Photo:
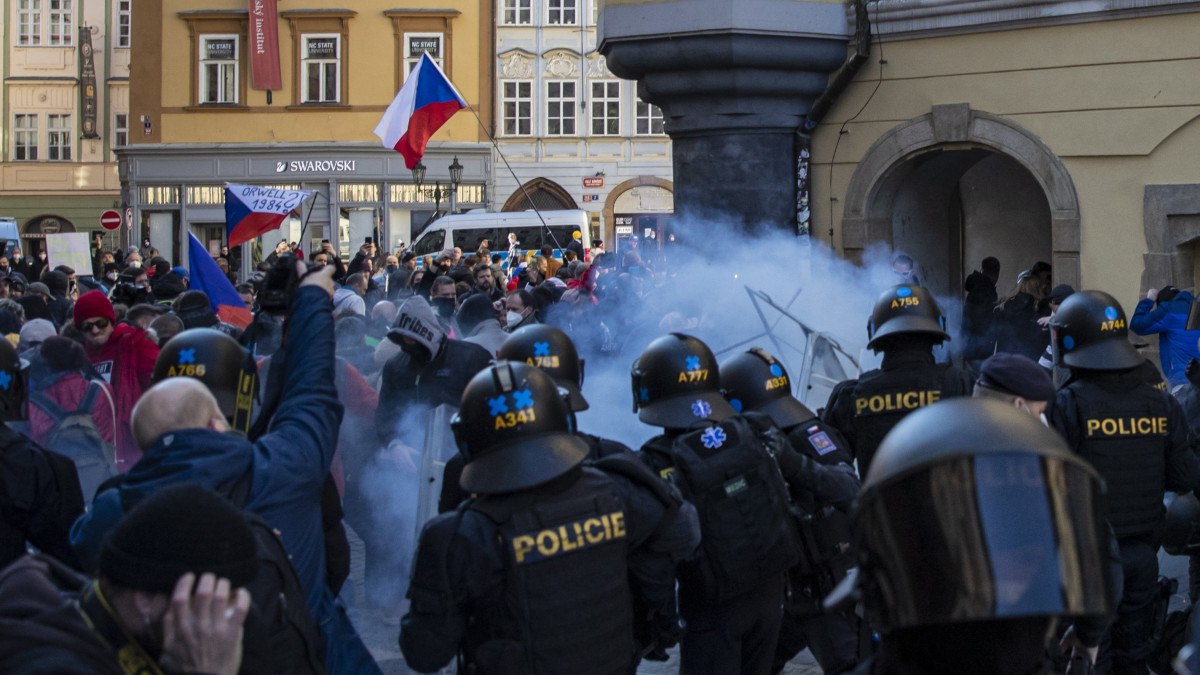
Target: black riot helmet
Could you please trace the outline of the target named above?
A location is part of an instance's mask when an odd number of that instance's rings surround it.
[[[1093,467],[1069,451],[1060,437],[1033,417],[1001,402],[983,399],[952,399],[922,408],[905,417],[883,440],[869,470],[853,516],[860,554],[860,577],[868,609],[882,632],[974,621],[1106,614],[1114,609],[1107,558],[1108,532],[1104,516],[1101,479]]]
[[[1162,545],[1165,551],[1172,555],[1185,555],[1200,551],[1200,502],[1193,492],[1182,495],[1175,495],[1168,506],[1162,530]]]
[[[1071,367],[1098,370],[1125,370],[1139,366],[1145,360],[1128,340],[1128,330],[1125,312],[1115,298],[1101,291],[1091,290],[1074,293],[1064,300],[1050,321],[1052,347],[1056,363]]]
[[[24,404],[27,396],[26,381],[26,374],[22,367],[22,363],[16,350],[8,340],[0,339],[0,420],[16,421],[24,419]]]
[[[156,360],[152,380],[156,383],[168,378],[178,376],[192,377],[204,383],[215,398],[221,411],[235,431],[247,432],[250,428],[253,405],[258,395],[257,367],[251,354],[229,335],[211,328],[194,328],[180,332],[163,346]]]
[[[694,337],[678,333],[673,333],[654,340],[633,364],[631,373],[634,407],[640,420],[648,424],[670,429],[686,429],[699,422],[720,421],[735,415],[734,410],[720,393],[720,373],[715,357],[706,344]]]
[[[461,489],[471,493],[486,494],[508,493],[535,487],[557,478],[582,463],[589,450],[588,443],[575,435],[574,417],[566,400],[566,392],[558,387],[549,376],[537,368],[520,362],[499,360],[473,377],[464,390],[459,411],[450,422],[459,450],[466,461],[460,480]]]
[[[945,320],[936,301],[926,288],[912,284],[901,284],[892,287],[883,292],[876,301],[868,325],[868,347],[877,352],[881,350],[880,339],[891,335],[908,334],[922,334],[936,337],[938,343],[951,339],[945,330]]]
[[[572,411],[588,410],[589,405],[581,392],[584,375],[584,360],[579,358],[575,346],[567,334],[555,327],[545,324],[536,324],[522,327],[512,333],[503,343],[497,353],[497,358],[514,361],[519,361],[538,368],[552,377],[555,383],[569,392],[569,401]]]
[[[720,379],[724,395],[736,412],[750,411],[768,414],[778,427],[785,429],[813,419],[816,415],[790,393],[792,383],[786,370],[781,363],[765,350],[756,347],[726,360],[720,367]]]

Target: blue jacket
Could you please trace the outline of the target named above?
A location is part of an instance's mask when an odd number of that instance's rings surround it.
[[[1144,298],[1139,302],[1129,323],[1130,330],[1139,335],[1158,334],[1161,366],[1170,388],[1186,383],[1185,369],[1191,358],[1200,358],[1200,331],[1188,331],[1184,329],[1194,297],[1188,291],[1181,291],[1170,301],[1156,305],[1154,301]]]
[[[338,640],[328,631],[344,619],[325,583],[324,540],[320,502],[325,478],[330,468],[343,411],[335,386],[335,345],[331,300],[322,289],[301,287],[294,300],[288,333],[287,367],[283,395],[271,423],[271,430],[253,443],[240,436],[203,429],[187,429],[163,435],[144,454],[119,486],[98,494],[91,509],[74,523],[70,539],[85,568],[94,570],[104,536],[120,522],[126,510],[165,486],[184,482],[204,485],[226,493],[250,469],[251,483],[245,506],[277,530],[305,589],[308,608],[326,636],[327,666],[349,638],[361,646],[356,635]],[[330,667],[330,672],[356,672],[352,670]]]

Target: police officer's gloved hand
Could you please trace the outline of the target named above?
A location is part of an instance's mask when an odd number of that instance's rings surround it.
[[[1196,358],[1192,358],[1186,367],[1185,374],[1190,383],[1196,386],[1200,386],[1200,362]]]

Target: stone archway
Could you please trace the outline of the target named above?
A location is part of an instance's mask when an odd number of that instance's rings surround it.
[[[501,211],[507,212],[528,210],[532,208],[529,203],[531,198],[539,210],[550,210],[577,209],[578,207],[574,199],[567,190],[557,183],[549,179],[539,177],[531,180],[513,192],[503,205]]]
[[[889,189],[894,189],[900,173],[908,162],[919,155],[944,149],[980,148],[1011,158],[1030,173],[1045,194],[1050,213],[1051,253],[1055,282],[1080,287],[1080,216],[1078,199],[1072,179],[1059,158],[1032,133],[1008,119],[987,113],[971,110],[969,104],[934,105],[931,112],[904,122],[890,130],[874,142],[858,165],[848,186],[842,220],[842,244],[846,257],[858,261],[867,245],[878,242],[891,244],[893,227]]]
[[[642,186],[652,186],[661,188],[674,194],[674,182],[654,176],[642,175],[621,182],[613,187],[606,197],[603,212],[605,231],[603,237],[607,243],[606,246],[608,251],[616,251],[617,236],[615,230],[616,206],[618,199],[630,190]]]

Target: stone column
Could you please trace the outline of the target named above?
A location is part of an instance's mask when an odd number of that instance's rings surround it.
[[[795,134],[814,99],[825,89],[829,75],[847,58],[848,33],[845,9],[840,0],[607,0],[600,21],[600,50],[613,74],[638,81],[639,98],[662,108],[666,131],[672,140],[676,214],[686,217],[728,219],[746,230],[795,228]]]

